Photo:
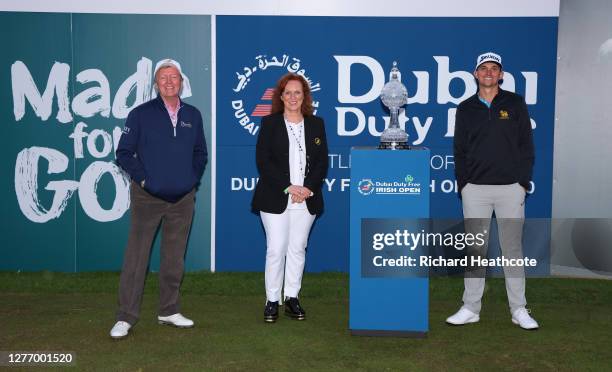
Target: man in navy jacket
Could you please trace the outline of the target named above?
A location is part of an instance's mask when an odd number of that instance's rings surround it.
[[[530,186],[534,161],[534,149],[530,119],[524,99],[515,93],[502,90],[499,85],[503,77],[501,56],[491,51],[478,56],[474,76],[479,86],[477,93],[459,104],[456,114],[454,141],[455,174],[462,200],[466,231],[476,233],[484,233],[487,241],[492,214],[495,213],[503,256],[509,259],[522,259],[522,233],[525,211],[525,195]],[[478,322],[485,285],[486,268],[475,267],[466,272],[464,283],[463,306],[445,321],[450,324],[459,325]],[[506,286],[512,322],[524,329],[532,330],[540,327],[526,308],[524,267],[504,266]],[[472,256],[487,257],[487,242],[485,244],[468,248],[468,254]]]
[[[117,162],[131,177],[130,193],[131,199],[131,225],[120,279],[119,304],[115,324],[110,333],[113,338],[124,338],[138,319],[151,248],[158,226],[162,224],[161,260],[159,276],[160,298],[157,322],[183,328],[193,327],[194,322],[179,313],[179,290],[184,270],[184,257],[194,209],[196,187],[203,174],[207,160],[207,152],[201,114],[198,109],[181,101],[179,97],[183,79],[179,64],[169,59],[161,62],[155,70],[155,88],[159,96],[135,108],[129,114],[116,152]]]

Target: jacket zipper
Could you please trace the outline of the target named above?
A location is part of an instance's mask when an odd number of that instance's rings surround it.
[[[174,138],[176,138],[177,137],[176,128],[178,124],[180,121],[179,117],[180,111],[180,110],[183,106],[182,102],[178,109],[177,114],[177,118],[176,125],[173,125],[173,130]]]

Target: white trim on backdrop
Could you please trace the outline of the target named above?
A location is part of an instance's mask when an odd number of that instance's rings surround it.
[[[212,14],[210,23],[211,27],[210,38],[211,36],[211,138],[211,151],[209,157],[211,160],[211,190],[210,194],[211,198],[211,209],[210,224],[211,228],[210,233],[210,271],[215,273],[216,267],[216,17]]]
[[[101,13],[154,14],[235,15],[291,15],[314,16],[357,16],[380,17],[390,16],[399,17],[411,16],[420,17],[510,17],[514,16],[559,17],[559,0],[490,0],[486,2],[479,0],[377,0],[311,0],[306,2],[269,0],[231,0],[227,1],[209,0],[177,0],[170,3],[163,0],[108,0],[104,1],[44,0],[0,0],[0,10],[7,11]]]

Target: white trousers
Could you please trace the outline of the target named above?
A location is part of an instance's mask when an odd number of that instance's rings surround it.
[[[276,214],[260,212],[261,219],[266,233],[267,248],[265,270],[265,283],[267,300],[273,302],[281,300],[281,289],[283,285],[283,272],[284,274],[284,297],[297,297],[300,290],[304,267],[307,242],[311,227],[316,217],[310,214],[307,209],[287,209],[281,214]]]
[[[462,190],[463,212],[466,223],[466,229],[475,232],[489,231],[492,214],[495,212],[502,255],[508,258],[523,258],[522,251],[522,234],[524,219],[525,189],[517,183],[508,185],[477,185],[468,183]],[[504,267],[505,281],[509,305],[511,312],[526,306],[524,267]],[[464,281],[465,288],[463,296],[464,307],[475,313],[479,313],[481,309],[481,301],[485,287],[485,275],[486,271],[484,268],[473,272],[467,272]],[[487,232],[485,245],[467,251],[467,253],[486,257],[488,245],[488,234]]]

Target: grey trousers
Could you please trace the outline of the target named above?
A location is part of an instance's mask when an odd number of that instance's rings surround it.
[[[522,234],[524,219],[525,189],[517,183],[508,185],[477,185],[469,183],[462,189],[463,211],[465,222],[466,232],[480,232],[487,231],[484,245],[474,246],[468,249],[468,255],[478,255],[486,258],[488,245],[488,232],[490,228],[492,213],[495,212],[502,254],[507,258],[523,258],[522,249]],[[479,313],[481,309],[481,301],[485,286],[485,267],[465,272],[464,282],[463,307],[475,313]],[[510,310],[512,312],[526,306],[525,287],[525,277],[523,267],[504,267],[505,282]]]
[[[131,206],[131,222],[127,246],[125,252],[119,287],[119,309],[116,315],[116,321],[125,321],[133,325],[138,320],[146,276],[153,242],[160,223],[162,232],[159,283],[160,297],[158,315],[163,316],[171,315],[179,312],[179,290],[184,271],[184,258],[194,210],[195,190],[191,191],[176,203],[167,202],[151,195],[139,186],[132,182],[130,186]]]

